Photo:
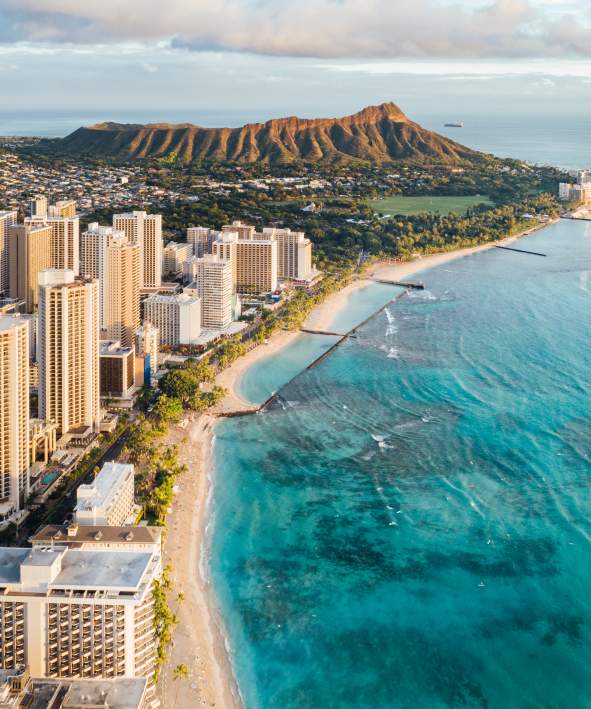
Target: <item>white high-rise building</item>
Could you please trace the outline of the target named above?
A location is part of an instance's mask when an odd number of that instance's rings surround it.
[[[162,261],[163,255],[162,219],[160,214],[149,214],[144,211],[135,211],[131,213],[114,214],[113,219],[113,227],[118,230],[124,231],[130,241],[138,242],[142,256],[141,278],[142,288],[154,289],[161,286]]]
[[[73,271],[50,269],[39,273],[39,310],[38,333],[39,385],[39,417],[56,422],[60,435],[69,434],[84,437],[97,430],[101,419],[99,379],[99,304],[98,281],[90,279],[75,278]]]
[[[0,527],[22,508],[29,492],[28,485],[29,455],[29,336],[28,321],[17,316],[0,316]]]
[[[201,333],[201,302],[199,297],[191,297],[187,294],[171,295],[152,294],[144,302],[144,316],[159,330],[159,344],[168,346],[189,345],[196,344]]]
[[[9,286],[9,262],[8,239],[8,230],[10,226],[17,224],[18,218],[18,212],[15,210],[0,211],[0,292],[7,294]]]
[[[216,255],[205,255],[193,263],[194,269],[194,278],[202,305],[201,320],[202,328],[225,329],[232,321],[233,280],[232,275],[232,266],[230,261],[221,259]]]

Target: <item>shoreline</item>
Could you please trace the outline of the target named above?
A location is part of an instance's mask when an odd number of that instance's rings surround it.
[[[227,709],[239,709],[243,706],[233,671],[230,654],[214,592],[207,574],[208,537],[210,533],[210,504],[213,487],[211,460],[216,419],[228,411],[251,410],[257,405],[242,398],[237,390],[241,377],[254,364],[279,353],[300,335],[300,331],[277,331],[267,342],[256,347],[231,365],[217,377],[217,383],[228,390],[227,396],[211,413],[198,415],[189,413],[181,426],[175,426],[169,433],[166,443],[179,445],[179,460],[187,466],[187,471],[179,477],[175,486],[175,498],[167,519],[168,529],[164,545],[163,562],[172,564],[171,578],[174,591],[185,594],[183,603],[171,598],[171,608],[178,618],[166,661],[162,667],[157,689],[163,708],[190,709],[200,705]],[[370,267],[367,274],[353,281],[318,305],[306,320],[305,326],[313,329],[328,330],[348,301],[359,289],[372,284],[375,277],[398,280],[473,254],[510,243],[536,232],[558,221],[554,220],[500,240],[477,246],[437,253],[400,263],[377,262]],[[189,669],[189,679],[174,680],[174,668],[183,662]]]
[[[177,478],[173,505],[167,518],[168,528],[164,545],[163,564],[171,564],[172,590],[168,596],[171,609],[178,619],[157,686],[162,708],[191,709],[198,706],[238,709],[242,706],[218,609],[206,566],[210,516],[209,510],[213,488],[210,463],[213,446],[215,418],[207,414],[191,414],[183,421],[187,424],[171,428],[165,443],[179,445],[179,461],[187,466],[187,470]],[[185,663],[189,672],[188,678],[174,680],[174,668]],[[178,601],[178,592],[184,594],[184,601]]]
[[[488,250],[498,245],[507,245],[519,239],[534,234],[559,220],[555,219],[529,228],[517,234],[495,241],[473,247],[468,247],[426,255],[405,262],[393,263],[378,261],[369,267],[367,273],[354,280],[316,306],[304,323],[305,328],[327,331],[331,330],[336,319],[346,306],[348,301],[358,290],[374,283],[374,278],[383,278],[393,280],[400,280],[461,258]],[[250,410],[258,404],[244,399],[238,391],[241,378],[250,367],[262,360],[277,354],[300,335],[300,331],[287,331],[283,330],[273,334],[267,343],[258,346],[234,362],[218,376],[218,383],[229,391],[219,406],[215,408],[216,415],[223,416],[226,411]]]

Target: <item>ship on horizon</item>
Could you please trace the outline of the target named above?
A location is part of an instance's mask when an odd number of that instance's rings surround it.
[[[446,123],[445,122],[444,127],[463,128],[464,126],[464,122],[462,121],[458,121],[460,122],[452,122]]]

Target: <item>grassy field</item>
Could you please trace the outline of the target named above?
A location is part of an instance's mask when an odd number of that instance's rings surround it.
[[[464,214],[469,208],[482,203],[493,205],[487,196],[444,196],[440,197],[428,196],[415,197],[411,196],[392,196],[386,198],[370,201],[369,204],[374,210],[383,214],[396,215],[394,214],[412,215],[424,212],[434,212],[442,214],[447,214],[451,212],[458,214]]]

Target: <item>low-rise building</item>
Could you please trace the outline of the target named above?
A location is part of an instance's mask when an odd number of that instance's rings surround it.
[[[126,399],[131,398],[135,391],[135,352],[134,347],[122,347],[119,341],[103,340],[100,344],[100,397]]]
[[[127,522],[133,521],[134,511],[134,465],[111,462],[104,464],[102,468],[91,483],[80,485],[77,490],[77,502],[74,513],[74,521],[81,525],[105,525],[120,526]]]

